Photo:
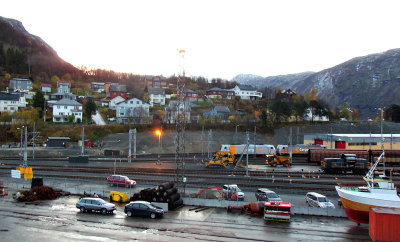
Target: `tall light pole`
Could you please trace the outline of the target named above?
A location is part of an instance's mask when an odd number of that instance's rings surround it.
[[[160,164],[160,160],[161,144],[161,130],[156,130],[155,132],[158,136],[158,142],[159,140],[158,145],[158,157],[157,164]]]
[[[20,135],[20,145],[21,157],[23,157],[22,154],[22,143],[23,133],[23,129],[25,126],[20,127],[22,128],[17,128],[17,130],[21,130]]]

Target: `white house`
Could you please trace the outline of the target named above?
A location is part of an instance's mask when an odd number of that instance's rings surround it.
[[[21,92],[26,92],[31,90],[32,88],[32,81],[28,79],[16,78],[12,78],[9,82],[9,88],[12,90],[17,91],[17,90]]]
[[[64,98],[58,101],[53,104],[53,122],[67,122],[68,120],[68,116],[73,115],[74,115],[74,122],[82,121],[83,116],[82,105],[82,104],[74,100]]]
[[[166,90],[162,89],[149,88],[148,90],[150,98],[150,106],[159,105],[165,105],[165,91]]]
[[[191,108],[190,101],[187,100],[180,103],[178,108],[178,101],[176,100],[171,100],[168,105],[169,106],[164,107],[164,110],[166,114],[166,116],[164,119],[165,122],[170,123],[175,123],[179,110],[179,114],[184,115],[184,119],[186,123],[189,123],[191,119],[191,114],[190,116]]]
[[[137,98],[132,98],[116,104],[116,114],[117,122],[120,123],[145,123],[145,118],[149,116],[149,109],[150,105]]]
[[[249,85],[238,85],[234,87],[236,88],[230,89],[235,92],[235,96],[240,96],[241,99],[254,100],[258,100],[262,98],[262,93],[257,91],[255,88]]]
[[[0,112],[6,111],[13,112],[11,113],[18,111],[19,107],[20,108],[26,107],[27,103],[25,97],[26,96],[22,93],[0,93]]]
[[[116,96],[116,97],[110,100],[109,103],[109,109],[116,110],[116,106],[117,104],[122,102],[125,101],[125,98],[124,98],[120,96]]]
[[[329,116],[321,116],[314,114],[312,114],[312,110],[313,109],[309,108],[305,111],[304,120],[305,121],[311,121],[328,122],[329,120]]]

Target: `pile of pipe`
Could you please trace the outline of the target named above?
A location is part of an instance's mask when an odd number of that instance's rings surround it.
[[[133,194],[133,195],[130,199],[130,201],[138,201],[138,200],[151,202],[155,202],[168,203],[168,208],[169,210],[173,210],[183,205],[183,201],[178,191],[173,182],[167,182],[159,185],[154,188],[147,188],[142,190],[138,193]]]

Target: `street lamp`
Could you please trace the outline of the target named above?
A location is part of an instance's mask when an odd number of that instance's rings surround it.
[[[161,130],[156,130],[155,132],[159,139],[157,140],[159,140],[158,145],[158,159],[157,164],[160,164],[160,154],[161,144],[160,146],[161,142],[160,144],[161,140]]]

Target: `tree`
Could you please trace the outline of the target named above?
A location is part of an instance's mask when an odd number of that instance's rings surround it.
[[[39,114],[42,118],[42,113],[44,108],[45,102],[45,98],[42,92],[40,91],[38,91],[33,97],[33,107],[41,109]]]
[[[305,113],[308,107],[308,104],[306,102],[299,99],[295,99],[293,106],[293,109],[296,120],[296,123],[299,119],[303,119]]]
[[[325,108],[323,107],[321,103],[320,103],[316,100],[311,100],[309,105],[311,109],[312,117],[312,123],[314,120],[314,115],[321,116],[325,113],[324,112]]]
[[[266,110],[264,110],[261,112],[260,119],[262,122],[262,126],[265,127],[267,126],[268,119],[268,115]]]
[[[277,100],[272,103],[271,108],[272,113],[275,114],[275,119],[274,121],[278,123],[282,121],[283,120],[285,120],[292,115],[292,110],[290,106],[286,101],[281,100]]]
[[[90,120],[92,115],[96,113],[97,109],[97,107],[93,100],[92,99],[88,99],[84,106],[84,113],[85,117],[86,117]]]

